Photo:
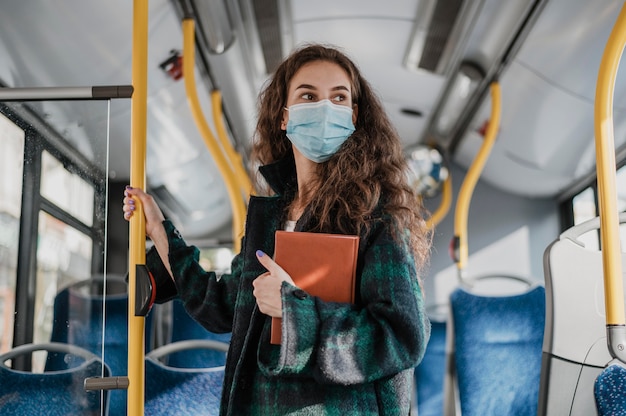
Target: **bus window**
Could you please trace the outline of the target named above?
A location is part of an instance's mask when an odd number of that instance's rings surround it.
[[[574,225],[579,224],[596,217],[597,215],[597,209],[594,188],[588,187],[583,191],[576,195],[573,199]],[[579,240],[583,242],[588,249],[595,250],[599,250],[599,235],[597,230],[595,230],[581,235]]]
[[[64,103],[65,107],[72,109],[73,128],[61,129],[59,123],[67,119],[54,112],[49,104],[40,102],[0,105],[0,137],[3,147],[0,157],[0,347],[3,353],[21,344],[50,342],[54,319],[54,301],[60,290],[73,283],[87,280],[106,273],[106,198],[108,166],[108,132],[109,106],[107,102],[77,102]],[[21,360],[15,363],[17,369],[43,371],[43,364],[35,359],[32,363]],[[89,129],[83,127],[82,119],[98,120],[97,126]],[[36,116],[35,109],[47,108],[51,110],[45,117]]]
[[[73,174],[66,169],[60,161],[55,158],[46,151],[43,151],[42,158],[41,195],[61,208],[67,211],[85,224],[91,226],[93,221],[94,205],[93,207],[94,195],[94,188],[76,174]]]
[[[60,288],[72,283],[90,278],[91,272],[92,245],[89,237],[59,220],[44,212],[39,213],[39,225],[37,255],[37,272],[35,322],[33,338],[34,343],[49,342],[52,328],[54,299]]]
[[[216,247],[212,248],[200,248],[200,263],[205,270],[214,270],[223,273],[229,273],[232,259],[234,255],[231,248],[225,247]]]
[[[15,283],[14,277],[16,272],[19,231],[19,219],[21,207],[21,193],[25,132],[0,113],[0,139],[3,149],[0,153],[0,353],[7,352],[11,348],[13,328]]]
[[[582,223],[598,216],[596,188],[589,186],[573,197],[572,201],[574,217],[574,225]],[[618,169],[616,173],[617,205],[619,211],[622,212],[626,211],[626,165]],[[579,236],[579,240],[583,242],[587,248],[594,250],[598,250],[600,245],[600,239],[599,230],[595,230]],[[626,225],[620,225],[620,238],[622,251],[626,253]]]
[[[37,275],[33,341],[37,343],[42,342],[49,342],[52,328],[54,299],[60,289],[70,284],[90,278],[92,267],[92,242],[88,236],[58,219],[40,210],[37,252]],[[42,154],[41,185],[41,195],[88,226],[93,225],[94,203],[94,188],[83,179],[67,170],[60,161],[44,150]]]

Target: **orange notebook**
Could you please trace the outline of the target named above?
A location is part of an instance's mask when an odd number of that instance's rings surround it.
[[[354,303],[356,266],[358,252],[359,236],[302,232],[290,232],[278,230],[275,235],[275,245],[274,260],[279,265],[291,276],[295,284],[310,295],[320,297],[323,301],[350,303]],[[271,339],[271,344],[281,344],[281,318],[272,318]]]

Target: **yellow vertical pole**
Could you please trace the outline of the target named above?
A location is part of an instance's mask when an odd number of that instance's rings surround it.
[[[619,222],[616,185],[616,172],[613,125],[613,98],[616,76],[626,40],[626,6],[624,4],[607,42],[598,73],[594,111],[596,158],[601,245],[603,264],[605,290],[606,320],[606,325],[622,325],[626,323],[623,293],[622,269],[619,230]]]
[[[132,83],[134,90],[131,102],[131,164],[130,183],[132,187],[144,189],[146,185],[145,170],[147,123],[147,67],[148,45],[148,0],[134,0],[133,15],[132,64]],[[138,212],[130,219],[129,240],[129,285],[128,318],[128,375],[129,381],[127,405],[127,416],[143,416],[144,410],[145,344],[144,346],[145,316],[135,316],[136,266],[145,264],[145,222],[142,206],[138,204]]]

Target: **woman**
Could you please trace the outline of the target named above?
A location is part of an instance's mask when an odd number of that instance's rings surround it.
[[[123,206],[126,220],[132,216],[137,198],[144,207],[146,232],[156,246],[147,255],[147,264],[156,279],[160,302],[179,295],[190,315],[212,332],[232,332],[221,404],[221,415],[408,415],[410,406],[413,370],[424,354],[430,332],[418,272],[427,260],[430,248],[430,234],[426,228],[419,200],[408,185],[399,138],[370,87],[351,60],[337,50],[319,45],[310,45],[297,50],[280,65],[261,95],[253,156],[265,181],[268,196],[251,197],[241,251],[233,260],[230,274],[219,277],[200,268],[197,248],[187,246],[170,221],[166,221],[151,197],[140,190],[127,188]],[[356,235],[360,237],[357,265],[357,289],[355,305],[325,302],[296,288],[290,276],[271,259],[276,229]],[[283,318],[282,343],[274,346],[269,339],[271,317]]]

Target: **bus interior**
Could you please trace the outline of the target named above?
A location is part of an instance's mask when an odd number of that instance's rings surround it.
[[[80,405],[100,408],[92,414],[158,414],[170,399],[154,391],[171,373],[161,374],[164,354],[171,354],[168,365],[221,368],[229,344],[228,334],[208,334],[194,323],[176,301],[153,306],[131,325],[128,318],[130,292],[137,312],[137,285],[142,275],[135,267],[148,242],[122,216],[124,186],[142,183],[189,243],[198,247],[205,268],[227,272],[243,232],[241,215],[252,188],[232,198],[232,174],[250,184],[249,154],[255,130],[258,94],[278,64],[296,47],[313,42],[338,47],[355,61],[380,98],[401,139],[411,170],[411,181],[432,216],[433,244],[429,263],[422,277],[432,332],[426,356],[416,370],[412,415],[601,415],[593,384],[609,364],[626,365],[607,331],[606,245],[600,227],[615,227],[618,270],[624,255],[618,244],[626,235],[626,228],[600,220],[603,207],[621,214],[626,211],[626,74],[618,66],[609,85],[610,112],[603,125],[609,132],[609,186],[599,185],[598,83],[611,34],[617,34],[624,2],[573,0],[221,0],[3,1],[0,7],[0,386],[0,414],[16,394],[45,403],[48,392],[17,392],[4,370],[19,370],[19,377],[61,369],[59,354],[82,353],[79,388],[74,377],[64,389],[75,397],[90,394]],[[221,382],[219,370],[202,373],[205,389],[196,392],[212,404],[190,396],[185,408],[212,415]],[[96,380],[98,374],[116,385],[84,390],[82,379]],[[174,344],[201,351],[196,363],[182,362],[193,354],[172,349]],[[140,325],[139,345],[131,353],[129,326]],[[128,367],[137,356],[142,363],[138,377]],[[145,380],[145,390],[133,390],[132,378]],[[616,327],[623,328],[623,306],[618,306]],[[34,354],[37,345],[52,347],[47,355]],[[623,292],[620,274],[612,291]]]

